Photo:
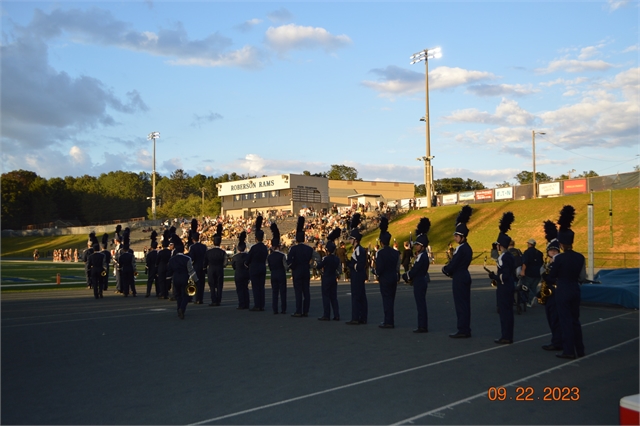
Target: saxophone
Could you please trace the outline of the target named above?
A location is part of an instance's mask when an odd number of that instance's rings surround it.
[[[544,305],[548,297],[550,297],[553,293],[553,286],[547,284],[546,279],[545,279],[548,275],[550,268],[551,259],[547,258],[547,263],[546,261],[544,267],[546,271],[542,274],[540,291],[537,300],[540,305]]]

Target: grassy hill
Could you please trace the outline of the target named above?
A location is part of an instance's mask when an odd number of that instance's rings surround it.
[[[589,194],[573,196],[502,202],[472,205],[473,213],[468,225],[470,232],[468,239],[469,243],[474,250],[474,264],[482,264],[485,250],[488,253],[498,234],[498,223],[504,211],[512,211],[516,219],[509,234],[516,242],[516,246],[524,251],[528,238],[534,238],[538,243],[538,248],[543,250],[546,243],[544,237],[543,222],[548,219],[556,222],[561,208],[568,203],[576,208],[576,216],[572,228],[576,234],[574,245],[574,250],[587,254],[587,206],[590,200]],[[593,193],[594,217],[594,252],[603,255],[629,253],[632,258],[638,259],[640,239],[639,234],[639,199],[640,193],[638,189],[612,190],[613,247],[610,247],[609,216],[609,191]],[[429,234],[430,243],[434,252],[445,252],[449,242],[453,241],[452,235],[455,228],[455,222],[461,205],[428,208],[412,211],[399,217],[390,223],[389,231],[401,247],[404,241],[408,240],[409,232],[415,233],[416,226],[420,218],[425,216],[429,218],[432,224]],[[361,242],[363,246],[375,245],[379,233],[375,231],[366,235]],[[438,257],[439,264],[442,258],[441,253]]]
[[[588,194],[564,197],[502,202],[472,205],[473,214],[469,223],[470,234],[468,239],[476,258],[473,264],[480,264],[498,235],[498,222],[504,211],[512,211],[516,219],[509,234],[516,242],[516,248],[525,249],[527,239],[534,238],[538,243],[538,248],[544,250],[545,241],[542,224],[547,219],[556,221],[562,207],[566,204],[572,204],[576,210],[576,217],[573,226],[576,235],[574,249],[587,255],[587,205],[590,199]],[[638,266],[638,255],[640,243],[639,230],[640,191],[636,189],[612,190],[613,220],[613,247],[610,247],[609,218],[609,191],[593,193],[593,198],[595,219],[594,224],[596,257],[609,256],[612,260],[624,253],[632,261],[625,266]],[[457,216],[461,207],[458,205],[416,210],[400,216],[390,224],[389,231],[401,247],[404,241],[408,240],[409,232],[414,232],[420,217],[428,216],[432,224],[429,239],[433,251],[438,254],[438,263],[442,262],[447,245],[451,242]],[[34,248],[38,248],[41,253],[58,248],[76,248],[80,251],[86,247],[87,235],[67,235],[54,237],[25,237],[3,238],[1,242],[1,257],[31,257]],[[362,246],[375,245],[379,232],[374,231],[364,236]],[[622,266],[616,264],[595,262],[595,267]]]

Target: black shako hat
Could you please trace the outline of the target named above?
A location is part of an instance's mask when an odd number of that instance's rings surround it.
[[[354,239],[359,242],[362,238],[362,236],[360,232],[359,231],[359,225],[361,221],[361,217],[360,213],[354,213],[352,216],[350,226],[350,234],[349,238]]]
[[[333,252],[337,249],[336,248],[335,240],[339,238],[341,234],[341,229],[338,227],[333,230],[327,237],[328,243],[327,241],[326,247],[325,245],[326,249],[329,253],[335,253]]]
[[[239,241],[237,245],[237,247],[238,251],[242,252],[243,251],[246,249],[246,239],[247,235],[246,231],[242,231],[239,235]]]
[[[555,224],[550,220],[545,221],[543,226],[544,228],[545,238],[547,241],[546,251],[554,249],[560,252],[559,242],[557,239],[558,232]]]
[[[296,242],[300,243],[304,243],[305,241],[305,234],[304,229],[305,219],[303,216],[299,216],[297,221],[295,238]]]
[[[276,248],[280,246],[280,232],[276,223],[274,222],[270,225],[270,229],[272,234],[271,244],[272,248]]]
[[[388,226],[389,222],[387,217],[385,216],[381,216],[380,218],[380,222],[379,226],[380,232],[379,239],[382,244],[386,246],[389,246],[391,238],[391,234],[388,231]]]
[[[262,229],[263,220],[263,216],[259,215],[256,219],[255,224],[255,237],[256,241],[261,242],[263,241],[264,237],[264,232]]]
[[[222,223],[218,223],[216,227],[216,232],[213,236],[213,242],[214,246],[220,246],[222,241],[223,227]]]
[[[575,217],[575,209],[572,205],[567,205],[562,208],[557,224],[558,223],[559,227],[558,231],[557,238],[560,243],[564,245],[573,245],[574,237],[574,233],[571,229],[571,225]]]
[[[151,232],[150,238],[151,242],[150,245],[152,249],[156,249],[158,245],[157,240],[157,233],[155,230]]]
[[[515,220],[515,215],[511,212],[505,212],[499,222],[499,234],[497,238],[497,243],[504,248],[508,248],[511,241],[511,238],[506,233],[511,229],[511,225]]]
[[[416,239],[414,244],[419,244],[424,247],[428,247],[429,241],[427,235],[430,229],[431,223],[429,219],[425,217],[422,217],[419,222],[416,229]]]
[[[458,234],[464,237],[467,237],[469,233],[469,229],[467,228],[467,224],[472,214],[472,208],[466,204],[462,208],[456,220],[456,223],[454,235]]]

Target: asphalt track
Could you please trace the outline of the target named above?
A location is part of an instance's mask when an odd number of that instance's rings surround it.
[[[550,340],[543,307],[537,306],[516,317],[514,345],[497,345],[492,341],[499,336],[499,320],[495,308],[495,295],[485,274],[474,268],[472,299],[472,339],[449,339],[456,322],[449,279],[434,271],[428,292],[429,334],[412,334],[417,318],[411,286],[399,285],[396,301],[396,329],[380,329],[376,326],[382,319],[382,305],[377,284],[368,283],[369,325],[345,326],[351,311],[348,283],[338,286],[342,321],[320,322],[321,300],[319,283],[312,281],[310,318],[296,318],[271,313],[269,288],[266,312],[235,311],[237,298],[231,282],[226,283],[222,307],[189,304],[184,321],[177,318],[174,301],[116,296],[112,287],[103,300],[93,299],[91,289],[2,293],[2,424],[599,424],[618,424],[619,398],[639,392],[639,320],[637,311],[592,305],[580,308],[587,356],[574,361],[561,360],[539,347]],[[570,387],[573,400],[545,401],[546,388]],[[491,401],[487,394],[490,387],[506,387],[507,399]],[[288,313],[294,312],[294,295],[291,286],[288,290]],[[516,401],[518,395],[531,395],[532,401]]]

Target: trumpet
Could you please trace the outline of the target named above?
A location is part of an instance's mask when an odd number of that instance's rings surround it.
[[[104,277],[107,275],[107,271],[103,269],[101,273],[101,276]]]
[[[187,295],[191,297],[196,295],[197,289],[195,282],[191,279],[189,279],[188,284],[186,289]]]

